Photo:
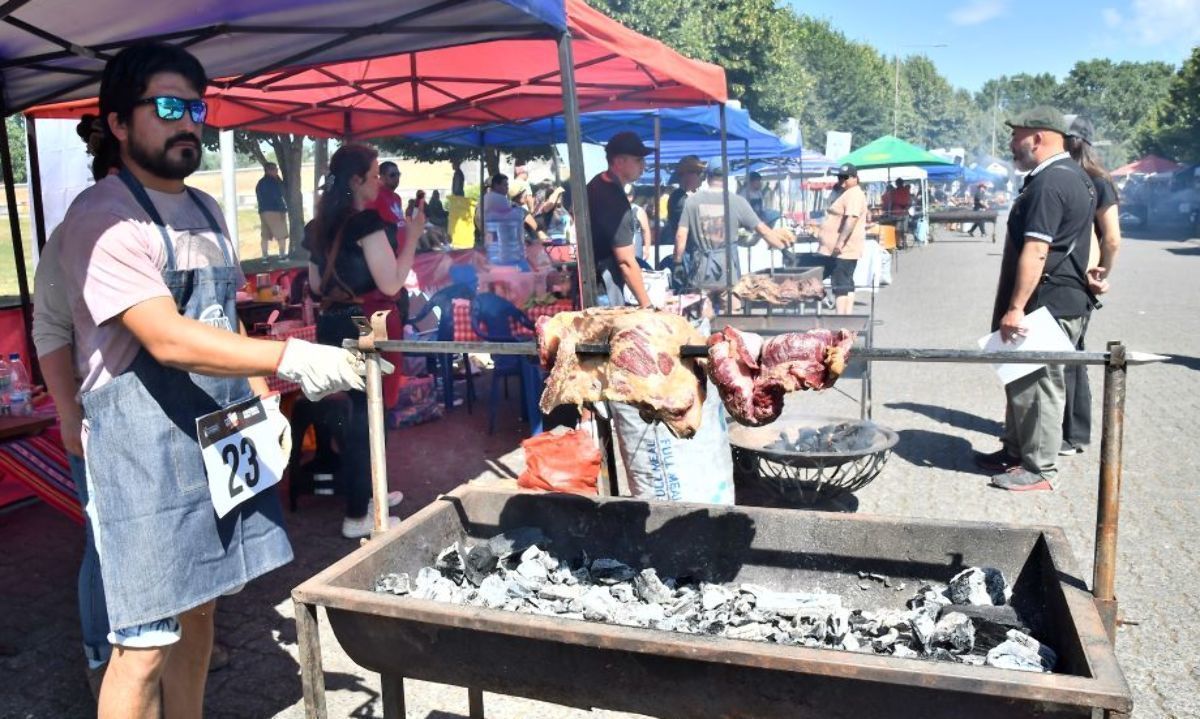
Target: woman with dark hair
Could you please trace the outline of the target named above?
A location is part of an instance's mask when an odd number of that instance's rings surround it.
[[[322,298],[322,312],[317,324],[318,343],[342,347],[343,340],[359,336],[352,318],[370,315],[378,309],[391,309],[395,324],[402,326],[403,319],[397,311],[396,296],[406,297],[405,284],[425,222],[420,207],[406,227],[406,240],[398,244],[394,225],[384,222],[372,205],[380,186],[377,150],[366,145],[350,144],[342,146],[332,157],[309,240],[312,260],[308,270],[310,287]],[[365,392],[351,391],[350,395],[352,410],[344,430],[344,441],[341,450],[341,472],[347,507],[341,533],[348,538],[366,537],[371,532],[369,446]],[[389,506],[397,506],[404,496],[399,492],[391,492],[388,497]],[[389,383],[385,385],[385,404],[390,406],[389,393]],[[398,382],[390,393],[398,393]]]
[[[1095,188],[1096,206],[1087,273],[1089,295],[1095,297],[1109,290],[1108,280],[1117,256],[1121,239],[1118,204],[1119,196],[1111,177],[1092,145],[1094,131],[1091,121],[1077,116],[1070,126],[1066,141],[1066,148],[1073,159],[1077,161],[1091,179]],[[1086,367],[1082,365],[1067,367],[1065,376],[1066,384],[1066,403],[1063,422],[1063,440],[1059,455],[1067,456],[1081,453],[1090,442],[1091,426],[1091,397]],[[1083,325],[1076,348],[1081,351],[1085,349],[1085,338],[1091,312],[1083,318]]]

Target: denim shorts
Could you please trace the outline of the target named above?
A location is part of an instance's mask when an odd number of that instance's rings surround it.
[[[181,626],[179,618],[176,616],[109,632],[108,640],[111,644],[128,648],[141,649],[163,647],[169,646],[179,641],[181,637]],[[222,595],[230,596],[238,593],[244,589],[244,584]]]

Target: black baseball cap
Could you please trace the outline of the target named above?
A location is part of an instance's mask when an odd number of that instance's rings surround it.
[[[606,157],[610,158],[620,155],[629,155],[639,157],[644,157],[652,153],[652,149],[646,147],[636,133],[629,131],[624,131],[612,136],[605,147]]]
[[[1072,122],[1068,130],[1067,135],[1078,138],[1089,145],[1093,144],[1093,139],[1095,134],[1095,130],[1092,122],[1083,116],[1076,116]]]
[[[837,175],[839,178],[844,177],[858,177],[858,171],[856,166],[850,163],[844,163],[837,169]]]
[[[1065,136],[1068,132],[1063,114],[1058,110],[1050,106],[1038,106],[1025,111],[1019,114],[1014,118],[1005,122],[1010,128],[1038,129],[1052,131]]]

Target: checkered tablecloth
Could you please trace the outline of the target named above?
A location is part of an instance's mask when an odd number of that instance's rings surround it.
[[[296,338],[311,342],[316,342],[316,325],[308,325],[264,338],[285,341],[290,338]],[[284,394],[300,390],[299,384],[280,378],[274,375],[269,375],[266,380],[269,390]]]
[[[454,299],[452,305],[454,324],[454,341],[469,342],[480,341],[480,337],[476,334],[471,326],[470,317],[471,303],[466,299]],[[552,316],[560,312],[573,310],[573,306],[571,300],[561,300],[552,304],[535,306],[525,312],[535,324],[540,316]],[[511,327],[514,336],[533,338],[533,332],[512,320]]]

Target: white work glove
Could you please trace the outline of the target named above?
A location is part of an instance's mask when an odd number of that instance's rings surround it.
[[[349,350],[337,347],[311,343],[300,339],[290,338],[286,343],[276,373],[279,377],[299,384],[306,397],[313,402],[336,392],[347,390],[365,390],[365,363],[359,356]]]

